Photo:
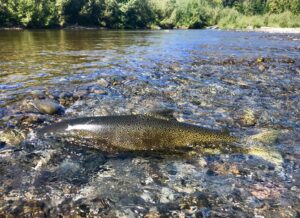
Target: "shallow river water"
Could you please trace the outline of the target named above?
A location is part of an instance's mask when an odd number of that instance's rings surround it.
[[[0,215],[36,217],[67,215],[113,217],[300,217],[300,34],[278,34],[208,30],[134,31],[76,30],[59,30],[23,31],[1,30],[0,38]],[[86,116],[149,114],[172,116],[179,121],[216,129],[226,129],[241,139],[239,152],[229,146],[198,145],[200,148],[182,154],[162,153],[139,153],[108,154],[85,147],[80,141],[74,144],[59,140],[46,140],[30,139],[30,134],[39,128],[65,119]],[[52,115],[42,114],[29,104],[34,99],[42,99],[60,104],[66,109],[64,114]],[[252,149],[252,153],[243,152],[244,147]]]

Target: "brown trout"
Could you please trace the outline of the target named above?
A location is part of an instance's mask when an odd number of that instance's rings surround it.
[[[226,132],[206,128],[195,125],[170,120],[160,119],[148,116],[136,115],[126,115],[124,116],[87,117],[66,120],[41,129],[37,132],[37,136],[58,135],[62,135],[69,139],[72,141],[102,150],[108,151],[117,150],[137,151],[158,150],[163,150],[175,148],[182,148],[191,145],[229,143],[238,141],[238,139]]]

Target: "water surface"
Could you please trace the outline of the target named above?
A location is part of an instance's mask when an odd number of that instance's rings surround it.
[[[68,215],[121,217],[164,216],[183,217],[249,217],[257,216],[274,217],[298,217],[300,209],[300,169],[300,121],[300,35],[203,30],[138,31],[58,30],[14,31],[0,31],[0,95],[1,141],[6,132],[13,132],[13,138],[28,134],[36,129],[59,120],[83,116],[134,114],[143,114],[153,110],[170,110],[177,120],[216,129],[226,128],[243,141],[238,146],[261,146],[269,148],[282,158],[280,164],[272,162],[271,154],[264,159],[254,155],[220,150],[188,155],[146,155],[132,154],[109,156],[100,152],[86,148],[82,142],[72,145],[67,142],[55,141],[25,141],[21,143],[7,143],[0,148],[0,214],[46,216]],[[33,98],[50,99],[64,105],[66,110],[65,115],[43,115],[27,104]],[[246,140],[251,136],[268,131],[276,135],[271,142]],[[254,117],[248,125],[243,120],[248,113]]]

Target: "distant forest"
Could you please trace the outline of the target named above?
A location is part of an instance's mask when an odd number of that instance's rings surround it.
[[[222,28],[241,28],[266,26],[283,27],[300,27],[300,0],[0,0],[0,27],[50,28],[51,27],[62,27],[74,25],[87,26],[95,26],[112,29],[130,29],[161,28],[203,28],[207,26],[217,25]]]

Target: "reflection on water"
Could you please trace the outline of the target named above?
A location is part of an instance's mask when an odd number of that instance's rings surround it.
[[[127,31],[112,31],[90,30],[83,31],[61,30],[49,30],[45,31],[0,31],[0,97],[2,106],[13,100],[33,90],[57,86],[63,87],[71,84],[92,81],[102,75],[135,75],[144,79],[148,79],[163,68],[173,63],[179,62],[188,68],[193,59],[205,59],[235,56],[239,58],[253,56],[280,56],[284,50],[289,49],[288,56],[296,56],[298,51],[291,49],[296,47],[296,41],[282,41],[278,45],[280,37],[266,38],[260,33],[223,32],[211,31]],[[275,46],[278,51],[273,51]]]

